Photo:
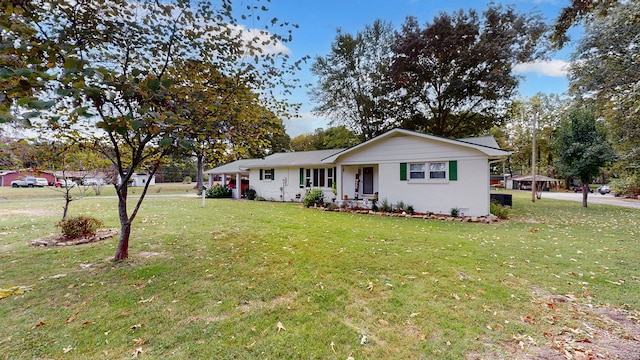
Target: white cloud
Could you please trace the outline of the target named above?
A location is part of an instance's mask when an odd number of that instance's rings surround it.
[[[522,74],[527,73],[535,73],[539,75],[554,77],[563,77],[567,76],[568,69],[570,64],[568,61],[562,60],[551,60],[549,61],[540,61],[525,63],[518,64],[514,66],[514,72]]]
[[[270,33],[266,32],[265,30],[251,29],[245,29],[244,26],[238,26],[244,39],[248,42],[252,41],[256,44],[261,44],[261,47],[264,53],[271,54],[276,54],[291,55],[291,50],[281,42],[276,39],[272,38]]]
[[[313,133],[316,129],[321,128],[327,128],[329,125],[329,120],[324,118],[318,117],[310,113],[300,113],[299,117],[287,119],[283,119],[283,123],[285,127],[287,134],[292,138],[302,134]]]

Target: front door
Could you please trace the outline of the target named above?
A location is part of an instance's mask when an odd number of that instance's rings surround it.
[[[368,195],[373,195],[374,191],[374,183],[373,179],[374,173],[374,168],[372,167],[364,167],[363,170],[363,194]]]

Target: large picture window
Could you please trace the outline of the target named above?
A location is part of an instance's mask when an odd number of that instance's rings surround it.
[[[304,187],[333,187],[335,179],[335,172],[334,168],[307,168],[305,169],[301,168],[301,186],[304,185]]]

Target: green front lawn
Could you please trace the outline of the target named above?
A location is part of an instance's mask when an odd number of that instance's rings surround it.
[[[204,210],[198,197],[153,197],[146,199],[135,223],[128,262],[112,263],[117,239],[72,247],[32,248],[27,241],[58,232],[53,224],[60,219],[62,201],[56,198],[27,201],[12,198],[11,191],[33,191],[0,188],[0,289],[26,285],[32,290],[0,299],[0,358],[113,359],[117,358],[296,359],[408,359],[521,358],[548,348],[560,355],[584,344],[578,334],[568,350],[553,342],[596,326],[606,327],[589,308],[620,308],[637,317],[640,309],[639,211],[594,204],[583,210],[579,203],[543,199],[531,204],[527,192],[514,192],[514,208],[509,222],[491,225],[432,220],[396,218],[302,209],[298,204],[207,199]],[[71,215],[94,215],[110,227],[118,228],[116,199],[93,196],[71,203]]]

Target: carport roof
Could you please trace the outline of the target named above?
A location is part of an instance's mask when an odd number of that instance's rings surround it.
[[[561,180],[541,175],[536,175],[535,178],[536,182],[545,182],[543,181],[557,182],[561,181]],[[532,181],[532,175],[522,175],[518,176],[514,176],[511,180],[518,181]]]
[[[263,159],[255,159],[251,162],[244,165],[244,169],[255,168],[263,168],[289,166],[317,166],[318,164],[322,164],[322,160],[345,150],[346,149],[339,149],[318,150],[312,151],[289,152],[277,153],[270,155]]]
[[[235,173],[248,174],[248,170],[243,167],[247,164],[256,160],[257,159],[242,159],[226,164],[222,165],[204,172],[206,174],[220,175],[223,174],[233,174]]]

